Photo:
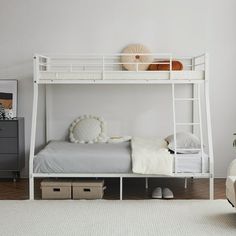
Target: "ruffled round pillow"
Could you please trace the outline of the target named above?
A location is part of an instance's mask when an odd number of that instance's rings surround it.
[[[146,63],[144,64],[140,64],[138,65],[138,69],[139,71],[143,71],[147,70],[149,66],[153,61],[153,57],[150,55],[141,55],[144,54],[150,54],[150,51],[144,45],[138,44],[131,44],[124,48],[122,52],[122,53],[127,54],[133,54],[131,55],[122,55],[121,58],[121,62],[124,64],[122,64],[125,69],[131,71],[136,71],[136,64],[125,64],[128,63],[139,63],[137,62]]]
[[[72,123],[69,129],[69,138],[71,142],[76,143],[90,143],[105,142],[107,141],[106,128],[104,120],[102,118],[90,115],[79,116],[76,120],[75,119]]]

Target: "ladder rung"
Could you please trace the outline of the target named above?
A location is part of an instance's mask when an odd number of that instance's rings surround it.
[[[188,126],[187,125],[193,126],[191,125],[200,125],[200,123],[176,123],[176,125],[181,125],[186,126],[184,125]]]
[[[173,100],[178,101],[196,101],[200,99],[196,98],[176,98]]]

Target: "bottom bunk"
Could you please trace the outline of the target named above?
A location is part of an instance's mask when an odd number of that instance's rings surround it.
[[[173,174],[169,176],[153,174],[140,174],[132,172],[132,150],[130,142],[113,143],[81,144],[75,144],[65,141],[51,141],[34,157],[34,170],[32,175],[32,179],[37,178],[84,178],[88,177],[93,178],[120,178],[120,199],[122,199],[123,187],[123,178],[146,178],[146,188],[148,188],[148,178],[175,177],[185,178],[185,185],[188,177],[205,178],[210,178],[211,180],[210,184],[213,185],[213,179],[209,172],[209,158],[207,154],[203,154],[204,166],[202,173],[202,159],[201,152],[193,154],[178,154],[174,158],[174,154],[170,154],[173,158]],[[211,191],[213,191],[213,187],[211,186]]]
[[[106,173],[132,174],[132,164],[131,151],[132,153],[130,142],[112,143],[80,144],[76,144],[64,141],[52,141],[34,157],[34,173],[89,173],[93,174]],[[176,165],[173,164],[173,173],[201,173],[202,161],[201,152],[193,154],[177,154],[175,159]],[[209,158],[207,154],[203,154],[204,164],[203,173],[209,173]]]

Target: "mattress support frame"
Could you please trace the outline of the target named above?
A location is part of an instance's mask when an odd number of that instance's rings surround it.
[[[34,182],[35,178],[77,178],[90,177],[95,178],[104,177],[102,178],[111,177],[115,177],[120,179],[120,200],[123,200],[123,178],[145,178],[145,188],[148,189],[148,178],[163,178],[167,177],[180,178],[185,178],[185,187],[187,187],[187,178],[209,178],[209,198],[214,200],[214,165],[212,137],[209,92],[209,87],[208,54],[203,54],[192,58],[191,70],[195,70],[195,67],[204,65],[204,75],[203,79],[174,79],[175,75],[172,71],[172,62],[173,58],[171,55],[169,58],[170,71],[169,72],[169,79],[165,80],[161,79],[135,79],[136,75],[148,76],[149,75],[139,71],[129,73],[132,75],[126,80],[116,80],[118,79],[110,80],[112,79],[106,80],[106,71],[104,71],[104,60],[105,56],[102,57],[102,80],[80,79],[52,79],[43,79],[41,78],[40,63],[40,59],[42,58],[50,63],[50,58],[45,56],[39,55],[34,55],[34,87],[33,104],[32,117],[31,140],[30,146],[29,169],[29,196],[30,200],[34,200]],[[209,173],[178,173],[175,171],[172,176],[150,175],[130,173],[33,173],[33,162],[35,154],[36,128],[37,118],[39,85],[56,84],[148,84],[171,84],[173,89],[175,84],[192,84],[193,86],[203,84],[205,89],[204,100],[206,111],[207,135],[208,139],[209,161]],[[204,63],[196,64],[195,60],[204,57]],[[46,124],[46,135],[48,130],[48,124]],[[47,110],[47,97],[45,100]],[[50,66],[42,65],[46,68]],[[176,136],[176,131],[174,131],[174,135]]]
[[[31,182],[33,188],[35,178],[89,178],[119,178],[120,186],[119,200],[123,200],[123,182],[124,178],[145,178],[145,189],[148,190],[148,179],[151,178],[180,178],[184,179],[185,187],[186,189],[187,187],[187,179],[190,178],[210,178],[210,180],[213,181],[213,178],[211,178],[209,173],[204,174],[196,173],[195,174],[191,173],[179,173],[172,175],[174,176],[154,175],[148,175],[129,173],[114,173],[116,174],[110,173],[79,173],[81,174],[75,173],[69,173],[71,174],[65,173],[52,173],[54,174],[46,173],[34,173],[31,179],[34,182]]]

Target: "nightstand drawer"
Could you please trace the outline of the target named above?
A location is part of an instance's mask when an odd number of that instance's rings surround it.
[[[0,138],[0,154],[6,154],[4,153],[13,154],[17,154],[18,150],[18,147],[17,138]]]
[[[0,154],[0,171],[17,170],[18,168],[18,160],[17,155],[11,154]]]
[[[1,121],[0,124],[0,137],[17,137],[17,122],[15,121]]]

